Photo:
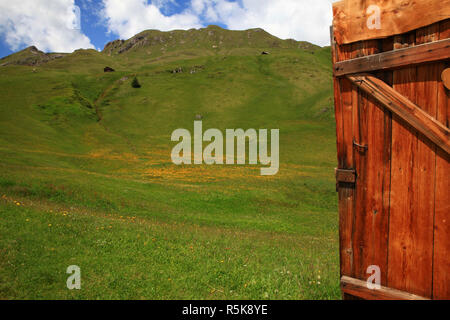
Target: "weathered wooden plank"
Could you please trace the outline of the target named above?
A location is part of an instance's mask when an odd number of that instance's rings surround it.
[[[391,179],[391,161],[392,139],[392,114],[389,109],[385,108],[384,111],[385,114],[384,119],[384,148],[383,153],[384,157],[383,164],[384,168],[383,183],[383,201],[384,211],[388,216],[388,229],[389,227],[390,203]],[[386,83],[391,86],[393,85],[393,71],[383,71],[376,74]],[[395,38],[391,37],[386,39],[381,40],[381,50],[384,52],[393,50],[394,43],[394,39]],[[386,237],[388,238],[389,229],[386,232]],[[387,252],[386,255],[387,258]]]
[[[436,165],[435,209],[434,228],[434,255],[433,272],[434,276],[433,281],[433,299],[450,299],[450,215],[450,197],[449,193],[450,187],[450,157],[441,150],[437,150]],[[448,124],[448,111],[450,103],[450,96],[449,91],[445,89],[441,83],[438,90],[438,120]]]
[[[417,238],[421,240],[417,245],[419,251],[424,253],[422,263],[418,271],[418,275],[425,283],[429,282],[427,296],[433,297],[433,250],[434,234],[435,196],[435,188],[428,188],[436,185],[436,146],[418,135],[418,144],[416,168],[414,169],[417,171],[415,185],[418,197],[416,207],[418,211],[420,222],[420,230],[417,226]],[[428,114],[437,120],[438,100],[438,84],[440,76],[439,72],[440,66],[439,62],[434,64],[422,65],[417,66],[416,103]],[[419,44],[439,40],[439,24],[435,24],[428,27],[420,29],[416,31],[416,43]]]
[[[357,96],[358,105],[354,105],[353,118],[354,162],[358,176],[355,199],[355,211],[353,243],[354,263],[354,277],[360,279],[367,279],[367,268],[372,265],[378,265],[382,271],[382,284],[386,283],[387,277],[387,244],[388,210],[384,210],[383,199],[384,160],[385,152],[384,140],[385,136],[384,109],[376,106],[376,102],[363,91],[359,90],[353,90]],[[355,48],[360,56],[370,55],[379,51],[380,47],[378,41],[364,41]]]
[[[391,189],[391,162],[392,140],[392,114],[390,110],[384,107],[383,132],[383,148],[379,153],[383,155],[382,162],[383,169],[381,197],[382,205],[382,210],[379,218],[381,228],[379,237],[385,237],[385,242],[382,243],[381,250],[379,257],[379,265],[382,272],[381,277],[381,284],[387,286],[388,284],[388,269],[389,227],[390,211]],[[378,73],[387,84],[392,85],[393,81],[393,71],[387,71]],[[382,50],[393,50],[394,38],[383,40],[381,44],[382,46]],[[378,195],[374,195],[374,197],[379,197]]]
[[[352,240],[353,229],[354,209],[353,205],[354,193],[354,187],[339,188],[339,197],[342,208],[340,217],[341,237],[341,253],[343,265],[342,266],[342,273],[346,275],[353,275],[353,263]],[[353,150],[351,149],[352,127],[351,117],[352,107],[352,85],[348,80],[344,82],[342,78],[340,81],[341,85],[342,121],[343,132],[342,141],[344,147],[344,151],[341,157],[342,168],[347,169],[351,169],[353,160]]]
[[[350,74],[383,70],[387,70],[402,67],[444,60],[450,58],[450,38],[420,45],[414,47],[404,48],[400,49],[348,60],[336,63],[334,67],[334,72],[336,76],[341,76]]]
[[[429,139],[439,147],[448,153],[450,153],[450,130],[420,108],[414,103],[379,79],[371,75],[352,75],[347,76],[353,83],[363,90],[368,93],[381,104],[410,125],[419,132]]]
[[[355,215],[353,223],[353,234],[352,249],[354,260],[352,278],[365,279],[366,274],[360,270],[363,269],[365,248],[364,237],[365,231],[364,219],[360,219],[364,214],[367,194],[363,191],[366,185],[367,167],[365,157],[367,150],[367,135],[368,107],[367,100],[362,96],[366,93],[360,91],[356,85],[354,89],[355,103],[353,110],[353,142],[352,142],[354,153],[354,166],[358,175],[354,199],[354,207]]]
[[[350,275],[351,273],[353,261],[353,256],[351,250],[351,234],[353,211],[352,203],[354,190],[351,188],[338,188],[339,206],[339,228],[340,250],[340,271],[341,275]],[[347,93],[343,98],[341,91],[343,81],[340,79],[334,78],[334,88],[335,108],[337,139],[338,167],[341,169],[349,168],[346,153],[348,149],[345,148],[344,131],[349,129],[344,127],[344,106],[343,99],[349,99]],[[344,53],[337,46],[332,35],[332,55],[333,63],[344,57]]]
[[[415,213],[414,206],[414,167],[415,157],[417,150],[417,140],[413,129],[401,118],[394,113],[392,127],[392,151],[391,200],[389,237],[388,266],[388,286],[394,288],[409,291],[412,287],[411,282],[414,282],[410,275],[415,271],[411,258],[413,257],[412,248],[413,239],[408,226]],[[398,92],[415,100],[415,94],[416,68],[408,68],[394,72],[394,87]],[[398,38],[396,43],[399,43]]]
[[[439,23],[439,40],[450,38],[450,19],[446,19],[448,20],[444,20]]]
[[[389,69],[387,70],[380,70],[375,73],[376,76],[381,79],[389,85],[392,86],[393,80],[393,71]],[[380,43],[380,48],[381,52],[385,52],[392,51],[394,48],[394,37],[389,37],[389,38],[378,40]]]
[[[390,173],[390,163],[388,159],[390,151],[384,144],[390,145],[390,127],[385,122],[384,108],[378,107],[373,99],[361,93],[360,100],[360,123],[364,128],[361,132],[361,144],[367,144],[367,151],[356,152],[356,169],[358,173],[358,183],[356,191],[357,213],[355,227],[354,251],[355,255],[355,274],[357,278],[364,279],[368,276],[366,272],[369,266],[375,265],[380,267],[382,284],[386,284],[387,278],[387,244],[389,209],[384,202],[386,196],[385,192],[389,193]]]
[[[450,0],[431,0],[415,1],[393,0],[388,1],[384,0],[374,0],[370,1],[360,0],[346,0],[333,4],[333,24],[336,40],[339,45],[351,43],[363,40],[378,39],[401,34],[450,18]]]
[[[354,136],[354,132],[358,129],[359,123],[354,121],[353,113],[358,109],[359,98],[357,89],[348,79],[344,79],[348,84],[349,91],[347,97],[343,100],[347,102],[344,109],[344,142],[346,149],[346,158],[345,168],[355,168],[355,154],[353,146]],[[354,248],[356,227],[355,220],[357,215],[355,203],[355,189],[354,186],[352,188],[348,188],[349,195],[348,200],[348,211],[346,219],[347,223],[347,236],[351,238],[341,253],[351,259],[350,270],[345,275],[355,276],[355,263],[358,263],[355,258]],[[346,46],[340,46],[343,50],[340,60],[345,60],[357,57],[362,55],[362,42]]]
[[[440,40],[450,38],[450,19],[448,20],[442,21],[440,24]],[[448,128],[449,126],[450,110],[450,104],[447,104],[447,119],[446,124],[444,121],[444,126],[445,124]],[[450,67],[450,63],[447,61],[445,65],[447,69],[448,68]],[[444,118],[442,117],[439,119],[443,120]],[[448,90],[447,93],[448,95]]]
[[[344,165],[343,169],[349,169],[353,168],[353,150],[352,146],[353,132],[353,124],[352,120],[353,104],[357,102],[354,101],[353,90],[353,84],[347,79],[340,79],[341,89],[341,96],[343,107],[343,127],[344,131],[343,134],[344,152],[343,157]],[[339,60],[345,60],[352,57],[353,51],[351,45],[343,48],[339,55]]]
[[[398,290],[384,286],[381,286],[381,288],[372,290],[367,287],[367,282],[349,277],[341,277],[341,287],[344,292],[350,295],[362,298],[366,300],[428,300],[430,299],[421,296]]]
[[[428,186],[435,186],[436,180],[436,145],[432,143],[427,139],[424,139],[422,135],[418,133],[417,138],[417,160],[415,163],[415,168],[416,172],[414,184],[415,192],[417,194],[416,203],[416,216],[411,225],[415,235],[414,250],[415,255],[414,259],[420,257],[420,264],[416,263],[416,269],[415,273],[416,281],[422,285],[421,291],[416,291],[416,293],[432,298],[433,294],[433,253],[434,231],[435,189]],[[435,63],[427,65],[417,65],[416,103],[422,110],[436,119],[437,115],[437,110],[438,80],[440,75],[438,74],[439,64]],[[434,41],[438,40],[439,32],[439,24],[435,24],[428,27],[417,30],[416,35],[416,44]]]
[[[392,188],[389,245],[389,264],[388,283],[390,287],[410,292],[428,298],[432,298],[432,281],[433,213],[434,188],[429,189],[429,185],[434,186],[435,176],[433,167],[434,155],[433,145],[414,129],[408,127],[403,120],[399,119],[393,122],[392,180]],[[434,74],[427,69],[415,68],[394,71],[394,89],[414,103],[420,102],[424,103],[424,97],[420,90],[424,90],[425,82],[433,82]],[[432,40],[434,31],[431,27],[426,30],[421,30],[416,33],[416,43]],[[436,100],[426,103],[424,109],[435,116]],[[410,74],[405,79],[405,71]]]
[[[436,176],[435,199],[434,237],[433,274],[433,299],[441,299],[450,300],[450,213],[450,197],[449,193],[450,187],[450,157],[443,152],[437,149],[436,160]],[[437,120],[449,127],[450,92],[444,88],[443,83],[438,83],[438,101]],[[440,28],[440,38],[446,37],[450,37],[450,20],[446,23],[441,23]],[[442,63],[438,74],[450,65]]]

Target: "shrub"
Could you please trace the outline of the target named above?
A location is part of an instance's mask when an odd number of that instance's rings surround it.
[[[132,84],[131,84],[133,88],[141,88],[141,86],[137,78],[138,77],[135,77],[132,82]]]

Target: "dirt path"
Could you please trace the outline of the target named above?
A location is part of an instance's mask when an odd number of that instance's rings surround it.
[[[116,86],[119,86],[125,82],[125,81],[121,80],[126,77],[128,79],[133,76],[127,75],[116,81],[105,89],[100,95],[94,102],[93,104],[97,116],[97,120],[100,125],[105,129],[105,131],[118,137],[119,137],[124,140],[132,152],[136,154],[137,150],[133,143],[126,137],[120,135],[116,133],[111,131],[105,124],[102,120],[103,120],[103,117],[100,108],[100,104]]]

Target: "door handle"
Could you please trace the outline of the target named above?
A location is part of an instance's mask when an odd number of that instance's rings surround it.
[[[358,151],[363,152],[364,152],[368,151],[368,147],[367,145],[363,145],[359,144],[354,140],[353,141],[353,147],[358,149]]]

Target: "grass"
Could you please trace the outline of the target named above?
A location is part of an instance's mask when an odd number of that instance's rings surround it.
[[[177,32],[163,54],[154,53],[159,47],[139,47],[121,55],[80,51],[37,67],[9,65],[0,68],[0,276],[0,299],[339,299],[338,214],[333,172],[335,165],[335,130],[332,112],[330,50],[290,41],[284,42],[255,30],[256,35],[212,29],[224,44],[215,51],[211,47],[209,28],[194,34]],[[272,177],[260,177],[259,166],[175,166],[170,162],[171,134],[177,128],[192,129],[197,114],[203,115],[203,128],[257,128],[280,128],[280,173]],[[71,265],[81,266],[83,290],[71,291],[66,288],[66,268]],[[131,82],[136,75],[142,87],[132,89]],[[106,65],[118,71],[108,74],[102,73]],[[176,74],[169,72],[181,67],[185,72]],[[271,55],[260,56],[269,48]]]

